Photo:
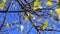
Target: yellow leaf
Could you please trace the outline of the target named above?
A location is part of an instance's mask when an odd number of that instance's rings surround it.
[[[40,2],[36,0],[34,3],[34,5],[33,10],[37,10],[38,8],[42,8],[42,6]]]
[[[32,18],[31,19],[35,17],[31,14],[27,15],[30,17],[28,18]]]
[[[6,7],[5,3],[2,3],[2,6],[5,7]]]
[[[57,21],[59,21],[59,17],[58,16],[54,19]]]
[[[28,17],[25,13],[24,16],[24,17],[27,22],[29,18]]]
[[[41,19],[42,18],[38,18],[38,23]]]
[[[2,4],[0,4],[0,8],[2,8]]]
[[[45,3],[47,4],[45,5],[52,6],[52,2],[50,1],[49,1]]]
[[[6,23],[6,25],[8,28],[11,27],[11,24]]]
[[[54,19],[58,22],[60,22],[60,15],[59,15]]]
[[[42,30],[46,29],[46,28],[48,25],[48,20],[47,20],[43,23],[45,24],[41,24],[40,27]]]
[[[2,8],[2,9],[6,7],[6,4],[5,4],[7,0],[3,0],[1,4],[0,3],[0,8]]]
[[[51,1],[53,0],[49,0],[47,1]]]
[[[0,8],[5,8],[7,6],[3,3],[1,3],[0,6]]]
[[[7,1],[8,0],[3,0],[3,3],[6,3]]]
[[[60,14],[60,8],[58,8],[56,9],[55,10],[58,15]]]
[[[58,0],[58,4],[57,2],[58,6],[60,6],[60,0]]]

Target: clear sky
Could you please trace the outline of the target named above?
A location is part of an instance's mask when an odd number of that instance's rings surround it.
[[[21,33],[20,24],[18,23],[18,24],[14,24],[14,25],[12,25],[12,27],[10,29],[11,31],[9,31],[10,32],[10,34],[26,34],[26,31],[31,29],[32,25],[31,25],[30,21],[28,21],[26,22],[25,20],[22,19],[24,15],[24,12],[20,13],[21,15],[19,16],[18,13],[8,13],[5,23],[8,22],[9,24],[12,24],[14,22],[15,19],[17,22],[20,22],[21,21],[24,27],[24,30],[23,33]],[[36,19],[35,19],[35,22],[37,23],[36,26],[39,26],[40,25],[40,23],[44,23],[45,20],[48,20],[49,22],[48,26],[52,26],[53,24],[55,24],[55,29],[60,30],[60,27],[58,25],[60,25],[60,23],[58,23],[56,20],[50,20],[50,18],[51,16],[48,16],[45,19],[43,15],[42,20],[40,22],[37,22],[37,18],[39,18],[36,15],[34,15]],[[15,1],[13,2],[14,4],[13,6],[11,4],[9,10],[13,10],[14,11],[14,10],[20,10],[21,8],[17,2],[17,1]],[[0,13],[0,24],[2,24],[2,22],[3,22],[4,18],[3,17],[6,15],[6,13]],[[29,32],[29,34],[37,34],[37,32],[36,29],[33,27],[32,30]],[[37,12],[38,14],[43,14],[44,12],[46,12],[46,14],[49,13],[49,10],[46,10],[41,12]],[[45,31],[43,32],[43,31],[41,31],[41,34],[44,34],[44,32],[46,32],[46,34],[50,34],[50,32],[49,31]],[[19,30],[16,30],[17,29],[11,30],[12,28],[15,28],[18,25],[19,26]],[[55,34],[60,34],[60,32],[52,31],[52,34],[56,33]],[[49,7],[45,3],[41,6],[46,7],[46,8]],[[6,27],[6,26],[3,27],[3,30],[8,30],[9,28]],[[8,6],[10,4],[9,1],[6,3],[6,5],[8,7]],[[58,15],[55,13],[54,9],[53,12],[55,15],[54,17]],[[3,33],[3,34],[9,34],[6,32]],[[54,2],[52,7],[56,4]],[[56,7],[53,8],[58,8],[57,4]],[[30,0],[27,0],[28,2],[30,2]],[[2,0],[0,0],[0,3]],[[26,4],[24,1],[24,0],[22,0]],[[47,2],[47,0],[44,1]],[[41,0],[39,0],[41,2]],[[6,10],[6,8],[4,10]],[[19,21],[19,20],[21,20]],[[11,1],[10,1],[11,2]],[[22,16],[21,16],[22,15]],[[21,17],[20,17],[21,16]]]

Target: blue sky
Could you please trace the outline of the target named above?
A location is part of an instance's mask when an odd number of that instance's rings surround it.
[[[20,13],[21,15],[19,16],[18,13],[8,13],[7,18],[6,17],[5,23],[8,22],[10,24],[14,23],[14,20],[16,20],[17,22],[20,22],[21,21],[24,27],[24,30],[23,33],[21,33],[21,31],[20,31],[21,29],[20,29],[20,24],[19,23],[16,25],[16,24],[12,25],[12,27],[10,28],[11,31],[9,31],[10,32],[10,34],[26,34],[26,32],[27,30],[31,29],[32,26],[29,20],[27,22],[25,20],[22,19],[24,15],[24,12]],[[36,18],[35,21],[37,23],[36,26],[39,26],[40,25],[40,23],[44,23],[45,20],[48,20],[49,22],[48,22],[49,23],[48,26],[52,26],[54,24],[56,25],[55,29],[58,29],[59,31],[60,27],[58,25],[60,25],[60,23],[58,23],[56,20],[52,20],[50,19],[51,16],[46,16],[46,18],[44,18],[44,16],[42,16],[42,20],[40,22],[37,21],[37,18],[39,17],[34,14],[35,18]],[[13,2],[15,7],[12,6],[11,4],[9,9],[10,11],[14,11],[14,10],[21,10],[21,8],[17,2],[17,1],[15,1]],[[0,24],[2,24],[3,21],[5,19],[3,18],[6,15],[6,13],[0,13]],[[37,34],[37,32],[36,29],[33,27],[29,34]],[[45,10],[44,11],[42,10],[42,12],[37,12],[38,14],[43,14],[45,12],[46,14],[49,13],[49,10]],[[6,8],[3,9],[6,10],[7,7],[8,7],[9,4],[10,4],[9,2],[11,2],[11,1],[7,1],[7,3],[6,3]],[[11,30],[12,28],[15,28],[18,25],[19,26],[19,30],[17,30],[15,29],[15,30]],[[5,26],[3,27],[3,30],[8,30],[9,28]],[[55,31],[52,31],[53,34],[55,33],[55,34],[60,34],[60,32],[55,32]],[[42,5],[43,7],[49,7],[45,4]],[[46,32],[46,34],[50,34],[50,32],[49,31],[45,31]],[[54,9],[53,12],[56,15],[52,17],[54,17],[58,15],[55,13]],[[4,32],[3,34],[9,34],[7,32]],[[43,31],[41,31],[41,34],[44,34]],[[54,6],[55,3],[54,2],[52,7]],[[53,8],[58,8],[58,6],[55,7]],[[31,2],[29,0],[26,1]],[[22,0],[26,4],[24,1],[24,0]],[[47,0],[44,1],[47,2]],[[41,0],[39,0],[41,2]],[[19,20],[21,20],[19,21]],[[27,24],[29,24],[27,25]],[[22,15],[22,16],[21,16]],[[21,17],[20,16],[21,16]]]

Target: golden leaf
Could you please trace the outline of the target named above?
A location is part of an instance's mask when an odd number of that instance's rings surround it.
[[[0,3],[0,8],[2,8],[2,9],[6,7],[6,4],[5,4],[7,0],[3,0],[1,4]]]
[[[48,20],[47,20],[43,23],[45,24],[41,24],[40,27],[42,30],[45,30],[48,25]]]
[[[60,8],[58,8],[56,9],[55,10],[58,15],[60,14]]]
[[[8,0],[3,0],[3,3],[6,3],[7,1]]]
[[[58,4],[57,2],[58,6],[60,6],[60,0],[58,0]]]
[[[42,8],[42,6],[40,2],[36,0],[34,3],[34,7],[33,10],[37,10],[38,8]]]
[[[11,27],[11,24],[6,23],[6,25],[8,28]]]
[[[24,18],[27,22],[29,18],[28,17],[25,13],[24,16]]]
[[[52,2],[50,1],[48,1],[47,0],[46,5],[51,6],[52,6]]]
[[[42,18],[38,18],[38,23],[41,19]]]

